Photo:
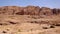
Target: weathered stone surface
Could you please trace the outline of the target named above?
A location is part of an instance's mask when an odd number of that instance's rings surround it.
[[[45,7],[40,8],[39,6],[30,6],[24,7],[12,6],[3,6],[5,7],[0,7],[0,14],[4,14],[15,15],[13,14],[20,15],[55,15],[53,14],[57,15],[55,14],[60,14],[60,9],[52,9]]]
[[[55,9],[52,9],[53,14],[58,15],[56,14],[60,14],[60,9],[59,9],[53,8]]]
[[[40,15],[52,15],[52,13],[51,9],[46,7],[42,7],[41,10]]]
[[[45,7],[39,8],[41,7],[35,6],[29,6],[25,7],[11,6],[3,6],[5,7],[0,7],[0,34],[60,34],[60,15],[57,14],[60,14],[60,9],[53,9]]]

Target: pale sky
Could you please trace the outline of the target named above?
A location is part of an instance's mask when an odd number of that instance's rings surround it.
[[[56,8],[60,8],[60,0],[0,0],[0,6],[26,6],[31,5],[36,6],[45,7]]]

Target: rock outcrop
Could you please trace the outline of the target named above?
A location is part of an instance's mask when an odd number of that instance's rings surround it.
[[[54,8],[53,10],[52,8],[52,13],[56,15],[59,14],[60,14],[60,9],[58,9]]]
[[[12,15],[10,14],[15,15],[13,14],[20,15],[55,15],[60,14],[60,9],[52,9],[45,7],[40,8],[39,6],[31,6],[23,7],[11,6],[3,6],[5,7],[0,7],[0,14],[4,14],[8,15],[6,14]]]

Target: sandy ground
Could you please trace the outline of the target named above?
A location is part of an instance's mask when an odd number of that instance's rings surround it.
[[[60,21],[60,16],[37,16],[23,15],[0,15],[0,34],[60,34]],[[57,25],[51,25],[53,24],[59,24],[59,25],[55,26]]]

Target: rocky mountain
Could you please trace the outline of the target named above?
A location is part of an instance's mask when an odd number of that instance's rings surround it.
[[[5,7],[0,7],[0,14],[4,14],[8,15],[6,14],[12,15],[10,14],[15,15],[13,14],[20,15],[55,15],[60,14],[60,9],[56,9],[56,8],[53,9],[45,7],[33,6],[20,7],[16,6],[3,6]]]

